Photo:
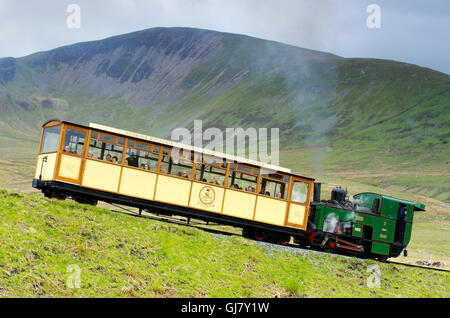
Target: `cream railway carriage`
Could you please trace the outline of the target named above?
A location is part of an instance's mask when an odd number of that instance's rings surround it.
[[[154,213],[169,215],[178,215],[240,227],[244,229],[244,235],[259,239],[270,239],[287,244],[292,236],[302,236],[307,227],[309,211],[314,179],[294,174],[287,169],[225,154],[187,146],[161,139],[91,123],[88,127],[55,119],[44,123],[33,183],[33,187],[40,189],[48,197],[63,199],[69,196],[80,203],[96,204],[98,200],[131,206]],[[184,146],[185,151],[176,151]]]

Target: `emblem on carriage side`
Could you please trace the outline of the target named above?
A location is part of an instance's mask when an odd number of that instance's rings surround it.
[[[209,205],[210,204],[215,200],[215,193],[212,187],[208,186],[204,186],[199,192],[199,198],[202,203],[205,204]]]

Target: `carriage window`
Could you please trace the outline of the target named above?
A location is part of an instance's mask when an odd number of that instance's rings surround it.
[[[203,156],[203,162],[206,164],[208,164],[216,166],[220,166],[223,164],[224,160],[223,158],[213,157],[205,155],[202,156],[202,154],[198,154],[197,157],[197,159],[200,163],[202,159]]]
[[[159,155],[154,153],[138,149],[127,149],[127,157],[126,155],[125,165],[133,166],[136,167],[147,170],[155,171],[157,170],[157,166]]]
[[[282,199],[286,199],[287,197],[287,190],[288,186],[285,182],[281,182],[264,178],[262,178],[261,183],[261,189],[260,194],[262,194],[273,197]]]
[[[140,148],[145,150],[152,151],[152,146],[147,144],[140,143],[136,143],[136,148]]]
[[[253,175],[237,171],[231,171],[230,169],[228,180],[228,184],[230,188],[233,188],[243,190],[250,192],[256,192],[257,190],[257,179],[258,177]],[[239,169],[244,167],[238,166],[238,167],[238,171],[243,169]]]
[[[307,199],[308,188],[308,184],[304,182],[298,181],[294,181],[292,190],[291,201],[297,202],[300,203],[306,203]]]
[[[93,139],[97,139],[98,135],[98,132],[92,131],[91,134],[90,138]]]
[[[275,171],[271,170],[263,169],[261,172],[262,179],[261,177],[260,195],[261,194],[281,199],[287,199],[288,188],[290,177],[280,174]]]
[[[156,147],[151,144],[146,143],[132,140],[128,140],[127,145],[126,157],[124,163],[126,165],[127,165],[147,170],[156,171],[159,158],[159,146],[156,152]]]
[[[196,164],[196,169],[194,178],[199,181],[208,182],[217,185],[224,185],[225,177],[226,173],[226,169],[220,168],[205,164]]]
[[[67,128],[66,131],[65,135],[65,139],[63,151],[67,153],[71,153],[73,154],[80,155],[82,154],[85,141],[85,137],[86,133],[84,131],[74,130],[76,129]]]
[[[115,137],[110,136],[101,134],[99,139],[103,141],[112,142],[110,143],[115,143],[117,142],[117,138]]]
[[[50,152],[57,151],[58,149],[59,139],[61,128],[61,126],[53,126],[55,127],[51,127],[45,128],[43,138],[41,150],[41,152]]]
[[[239,171],[245,172],[251,174],[252,172],[252,168],[244,166],[239,165],[237,168],[238,172]]]
[[[88,154],[88,158],[97,159],[119,164],[122,162],[123,147],[121,146],[106,142],[98,141],[91,139],[90,142]]]
[[[193,164],[192,161],[185,158],[179,158],[179,157],[163,155],[161,160],[160,171],[162,173],[174,175],[186,178],[191,178]]]

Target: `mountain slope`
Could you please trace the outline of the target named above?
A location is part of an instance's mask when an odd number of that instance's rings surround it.
[[[92,121],[157,136],[168,137],[173,128],[182,126],[192,129],[194,119],[203,119],[203,127],[276,127],[280,129],[280,146],[283,151],[295,150],[281,155],[282,163],[302,172],[320,174],[339,169],[343,171],[390,169],[415,172],[427,171],[427,175],[444,171],[445,180],[439,182],[429,191],[440,199],[449,200],[448,175],[450,104],[450,76],[432,70],[394,61],[370,59],[346,59],[333,55],[240,35],[186,28],[155,28],[101,40],[76,44],[16,59],[10,58],[0,59],[0,149],[7,157],[30,156],[34,154],[41,123],[52,116],[85,124]]]

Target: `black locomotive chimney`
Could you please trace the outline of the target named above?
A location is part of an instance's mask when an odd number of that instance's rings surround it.
[[[314,190],[313,197],[313,201],[318,202],[320,201],[321,189],[321,183],[314,183]]]

